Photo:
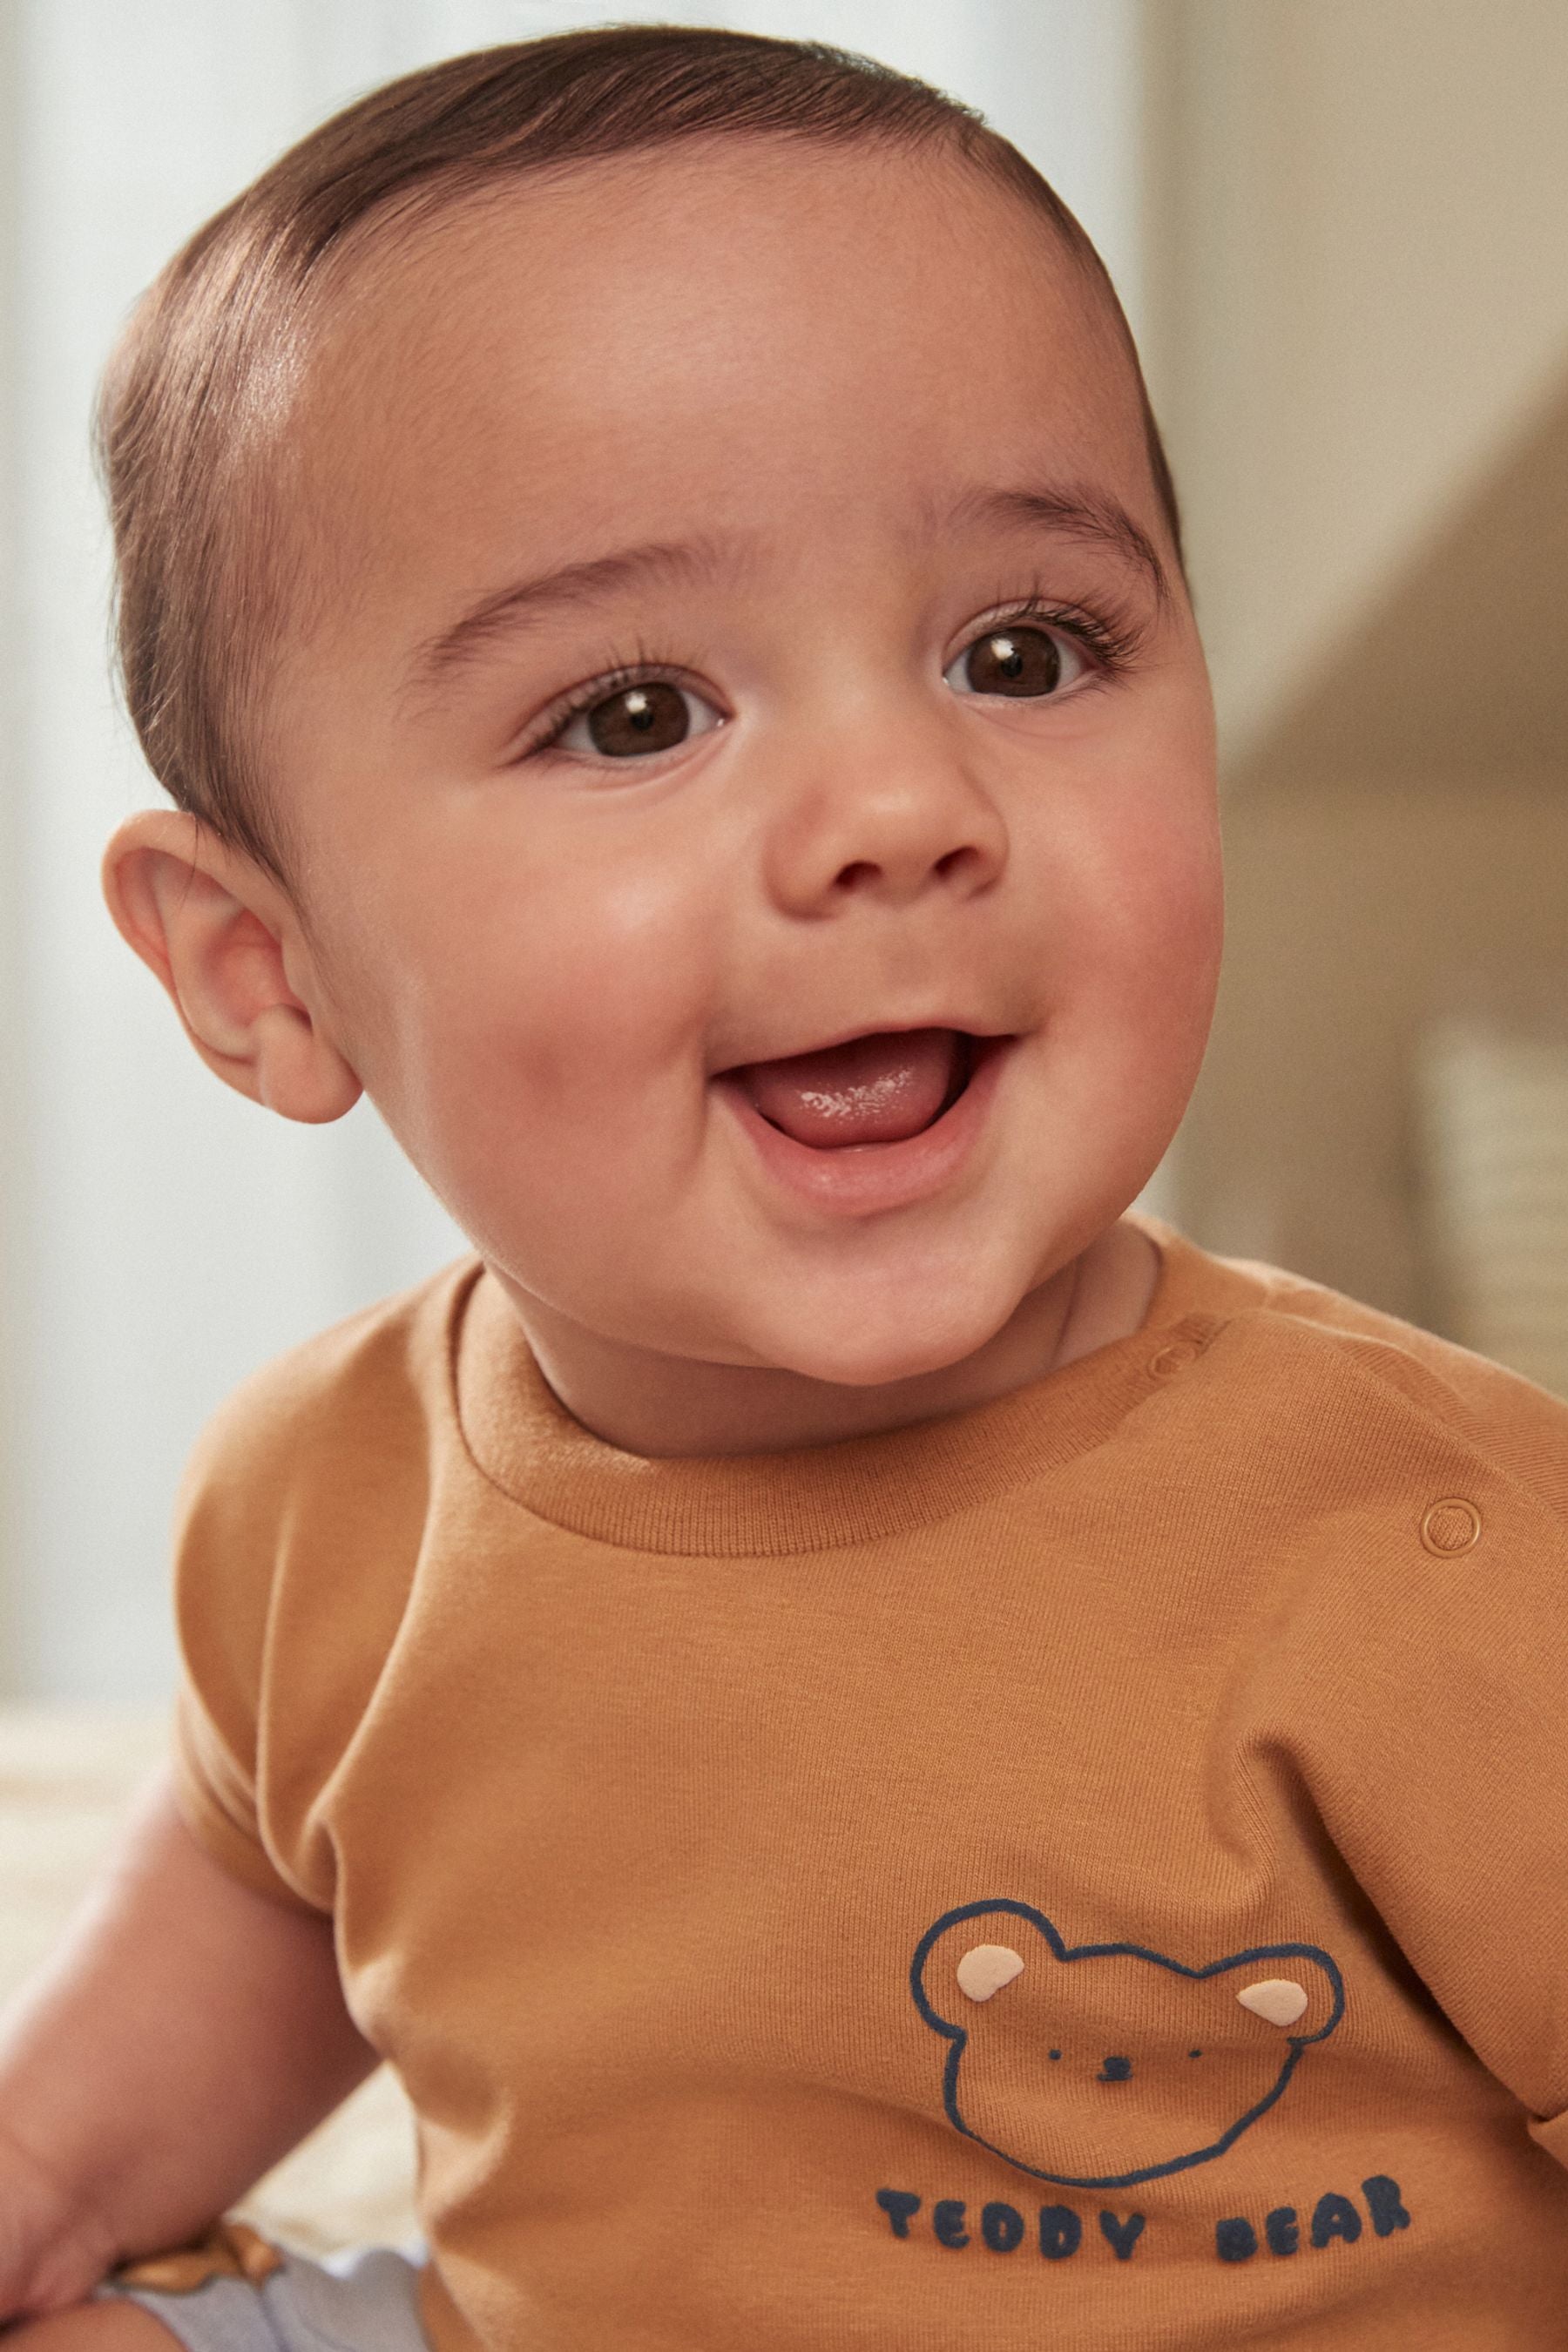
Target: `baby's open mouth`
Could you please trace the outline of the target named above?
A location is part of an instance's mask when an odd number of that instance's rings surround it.
[[[866,1034],[836,1045],[774,1060],[741,1065],[724,1074],[770,1125],[800,1144],[823,1149],[902,1141],[935,1124],[963,1093],[984,1050],[1002,1042],[947,1027]]]

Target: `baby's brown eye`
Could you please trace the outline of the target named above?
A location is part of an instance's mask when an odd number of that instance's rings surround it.
[[[700,697],[667,680],[654,679],[620,688],[574,714],[555,740],[564,750],[593,752],[613,758],[629,758],[668,751],[720,721],[719,715]]]
[[[594,750],[612,757],[667,750],[685,740],[689,725],[685,698],[679,689],[664,681],[653,681],[620,689],[584,714]]]
[[[945,674],[947,682],[960,692],[1022,698],[1048,697],[1076,681],[1088,666],[1068,638],[1039,626],[1020,623],[993,629],[974,641],[953,662]]]
[[[975,692],[1021,696],[1047,695],[1057,689],[1063,666],[1056,642],[1042,631],[1018,626],[990,634],[971,646],[963,662],[967,682]]]

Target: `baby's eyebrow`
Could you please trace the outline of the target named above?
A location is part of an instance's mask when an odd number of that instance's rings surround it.
[[[1169,601],[1171,591],[1167,574],[1151,538],[1115,499],[1098,492],[1049,486],[1031,487],[990,486],[971,490],[945,511],[948,525],[991,521],[1031,525],[1065,536],[1105,546],[1142,574],[1163,605]]]
[[[413,698],[434,691],[493,641],[508,635],[543,610],[595,602],[625,586],[655,586],[677,578],[689,580],[710,574],[720,567],[720,552],[710,541],[700,540],[684,543],[651,542],[568,564],[510,584],[485,596],[441,631],[416,646],[405,667],[399,697]]]
[[[647,587],[715,575],[724,565],[726,553],[709,540],[650,542],[553,569],[489,593],[447,626],[415,647],[404,669],[397,698],[405,701],[433,693],[484,649],[547,609],[595,602],[628,586]],[[971,490],[947,509],[942,520],[949,529],[989,521],[1029,525],[1105,546],[1142,573],[1163,604],[1169,599],[1169,583],[1155,549],[1146,533],[1115,500],[1096,492],[1051,487],[1022,488],[993,486]]]

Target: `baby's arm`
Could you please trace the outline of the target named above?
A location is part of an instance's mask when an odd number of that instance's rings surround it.
[[[214,1863],[182,1823],[166,1772],[149,1790],[115,1860],[59,1953],[0,2021],[0,2321],[51,2311],[80,2298],[119,2258],[176,2245],[197,2234],[341,2101],[377,2062],[344,2008],[329,1922],[253,1892]]]

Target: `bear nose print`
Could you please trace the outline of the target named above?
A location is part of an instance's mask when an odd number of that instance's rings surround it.
[[[1096,2079],[1107,2082],[1125,2081],[1131,2077],[1132,2070],[1131,2058],[1123,2055],[1107,2055],[1104,2060],[1101,2071]]]

